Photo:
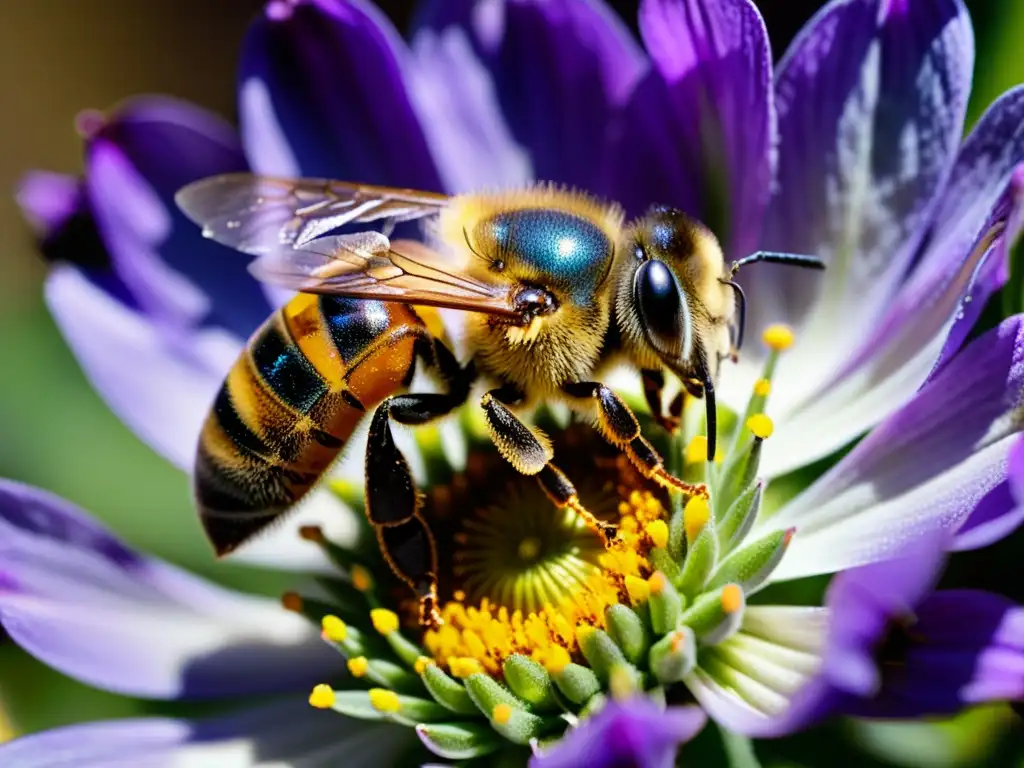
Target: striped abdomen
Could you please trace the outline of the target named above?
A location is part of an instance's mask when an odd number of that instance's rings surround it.
[[[404,385],[413,364],[416,340],[425,336],[422,322],[410,307],[395,303],[299,294],[274,314],[253,335],[222,386],[201,432],[195,467],[195,492],[202,523],[218,554],[225,555],[265,527],[302,498],[337,457],[365,413]]]

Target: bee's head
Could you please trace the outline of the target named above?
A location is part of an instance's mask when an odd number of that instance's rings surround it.
[[[692,376],[695,351],[704,354],[708,344],[719,344],[716,326],[731,319],[734,304],[731,290],[720,282],[726,271],[722,252],[714,235],[702,225],[677,209],[658,205],[627,229],[617,278],[616,317],[626,347],[641,367],[660,368],[664,366],[682,376]]]

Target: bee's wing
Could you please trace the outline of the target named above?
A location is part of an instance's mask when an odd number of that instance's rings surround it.
[[[405,240],[390,241],[385,235],[373,230],[357,233],[319,238],[297,247],[282,246],[263,254],[250,265],[250,271],[262,281],[308,293],[324,294],[454,308],[496,315],[519,316],[512,303],[512,285],[484,282],[469,276],[455,261],[418,242]]]
[[[355,184],[325,179],[286,179],[243,173],[232,173],[207,178],[190,184],[177,192],[176,201],[185,214],[203,228],[204,236],[248,254],[262,255],[284,246],[299,247],[332,230],[347,224],[380,221],[390,224],[436,215],[449,201],[449,196],[413,190]]]

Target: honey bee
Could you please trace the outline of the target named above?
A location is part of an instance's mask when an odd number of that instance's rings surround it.
[[[659,206],[628,226],[618,205],[543,184],[499,193],[454,196],[317,179],[292,180],[230,173],[195,182],[178,192],[177,204],[211,239],[256,257],[249,269],[261,281],[299,291],[255,332],[218,393],[200,435],[194,474],[195,495],[202,523],[218,555],[227,554],[294,507],[334,461],[368,410],[372,409],[365,460],[365,509],[390,568],[418,595],[422,623],[438,624],[436,551],[407,462],[394,442],[390,421],[416,426],[442,417],[464,404],[479,376],[493,384],[480,401],[492,440],[503,457],[524,475],[533,475],[557,507],[571,509],[608,541],[616,528],[596,518],[579,502],[573,482],[556,466],[548,437],[516,416],[516,410],[546,400],[560,400],[590,416],[606,440],[624,452],[646,478],[689,494],[706,492],[671,475],[626,403],[599,379],[614,362],[625,360],[643,372],[648,403],[658,421],[672,427],[672,415],[661,413],[665,372],[678,376],[689,393],[706,399],[709,459],[715,454],[715,384],[722,360],[735,355],[742,339],[744,295],[732,278],[740,264],[763,259],[821,268],[816,258],[759,253],[728,266],[713,233],[675,208]],[[465,310],[469,359],[460,363],[431,321],[434,306]],[[407,391],[418,360],[436,376],[444,391],[424,394]],[[423,219],[428,243],[388,237],[396,224]],[[383,229],[329,235],[343,226],[373,222]]]

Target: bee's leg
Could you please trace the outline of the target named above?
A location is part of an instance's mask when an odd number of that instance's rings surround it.
[[[639,423],[627,404],[608,387],[597,382],[579,382],[564,385],[563,390],[572,397],[592,400],[596,406],[599,431],[610,443],[623,450],[637,469],[646,477],[667,488],[678,490],[686,494],[708,496],[705,485],[687,483],[675,477],[666,470],[663,459],[654,448],[641,434]]]
[[[663,372],[655,369],[645,369],[641,371],[645,398],[652,417],[656,422],[671,435],[676,433],[680,427],[683,402],[683,396],[680,392],[670,404],[667,414],[663,407],[662,396],[665,381]]]
[[[486,392],[481,401],[491,438],[503,457],[522,474],[536,476],[541,487],[559,508],[569,508],[582,519],[587,526],[601,535],[607,545],[615,536],[617,526],[600,520],[582,505],[575,488],[569,479],[552,463],[553,453],[550,442],[542,432],[523,423],[507,406],[522,402],[522,394],[509,386]]]
[[[435,626],[441,623],[437,593],[437,553],[432,533],[420,514],[420,496],[415,486],[409,465],[394,441],[390,421],[411,425],[423,424],[447,414],[465,402],[474,376],[472,365],[462,370],[444,345],[435,341],[433,361],[450,387],[447,393],[406,394],[390,397],[379,405],[373,415],[368,436],[365,463],[366,489],[366,513],[375,530],[382,553],[394,573],[416,592],[419,599],[421,624]]]

